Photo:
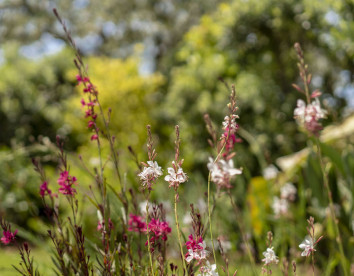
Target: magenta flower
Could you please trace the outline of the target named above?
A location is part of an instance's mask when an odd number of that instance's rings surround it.
[[[86,77],[82,78],[80,75],[76,75],[76,79],[77,79],[79,85],[81,82],[85,83],[90,81],[88,77]]]
[[[77,181],[76,177],[72,176],[69,176],[69,172],[67,171],[65,171],[60,174],[60,178],[58,180],[58,184],[60,185],[59,192],[65,195],[72,195],[72,196],[76,194],[76,190],[73,188],[72,187],[73,184],[77,184],[76,181]]]
[[[12,234],[11,229],[8,229],[6,232],[4,229],[3,233],[3,237],[1,238],[1,242],[6,245],[11,243],[14,242],[16,234],[17,234],[18,230],[15,230]]]
[[[103,222],[99,221],[98,220],[97,230],[99,233],[102,229],[103,231]]]
[[[130,218],[128,222],[129,228],[128,226],[128,231],[137,232],[141,232],[139,233],[146,231],[146,224],[141,216],[137,216],[137,215],[130,214],[129,216]]]
[[[45,181],[41,184],[40,188],[40,192],[39,192],[41,197],[43,198],[45,195],[49,195],[52,196],[52,192],[48,187],[48,183],[49,182]]]
[[[198,261],[199,265],[204,259],[205,261],[209,253],[206,249],[206,244],[201,237],[194,239],[192,234],[189,237],[189,241],[186,242],[186,246],[188,251],[185,256],[186,261],[189,263],[194,259]]]
[[[94,121],[89,120],[91,121],[88,122],[88,128],[91,128],[95,126],[95,125]]]
[[[159,219],[155,219],[153,218],[150,222],[148,226],[149,230],[149,233],[153,233],[152,234],[150,238],[150,244],[154,245],[155,243],[159,241],[160,238],[164,241],[168,240],[167,239],[167,234],[169,234],[171,233],[171,229],[168,224],[167,222],[159,221]],[[148,242],[146,242],[145,245],[148,245]]]
[[[97,134],[93,134],[91,137],[91,141],[96,140],[98,139],[98,135]]]

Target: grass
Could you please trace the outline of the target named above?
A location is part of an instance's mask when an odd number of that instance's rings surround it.
[[[4,247],[0,249],[0,276],[17,276],[20,274],[13,268],[12,264],[18,266],[20,261],[20,257],[16,248],[8,248]],[[31,250],[31,254],[34,258],[34,267],[39,269],[42,275],[56,275],[51,270],[53,266],[51,261],[49,252],[45,250],[37,248]]]

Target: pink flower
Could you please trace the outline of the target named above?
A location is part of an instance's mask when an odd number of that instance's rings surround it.
[[[130,218],[128,222],[129,228],[128,226],[128,231],[138,232],[142,232],[146,231],[146,224],[141,216],[137,216],[137,215],[130,214],[129,216]]]
[[[94,127],[95,123],[93,121],[89,121],[88,124],[88,128],[90,128]]]
[[[67,171],[65,171],[60,174],[60,178],[58,180],[58,184],[60,185],[59,192],[65,195],[74,195],[76,194],[76,190],[73,188],[72,187],[73,184],[76,184],[77,179],[73,176],[69,176],[69,172]]]
[[[98,231],[100,232],[103,228],[103,223],[100,221],[98,221],[97,230]]]
[[[98,139],[98,135],[97,134],[93,134],[91,137],[91,141],[96,140]]]
[[[204,259],[205,261],[209,253],[206,249],[206,244],[201,237],[194,239],[192,234],[189,237],[189,241],[186,242],[186,246],[188,250],[188,251],[185,256],[186,261],[189,263],[194,259],[198,261],[199,265]]]
[[[45,181],[41,184],[40,188],[40,192],[39,192],[41,197],[44,197],[46,195],[51,195],[52,197],[52,192],[48,187],[48,183],[49,182]]]
[[[3,233],[3,237],[1,238],[1,242],[6,245],[11,243],[14,242],[16,234],[17,234],[18,230],[15,230],[13,234],[11,231],[11,229],[10,229],[6,231],[4,229]]]
[[[155,243],[159,241],[160,238],[164,241],[168,240],[167,239],[167,234],[169,234],[171,233],[171,229],[168,224],[167,222],[159,221],[159,219],[155,219],[153,218],[148,225],[149,233],[153,233],[152,234],[150,238],[150,244],[155,245]],[[148,245],[148,242],[146,242],[145,245]],[[147,232],[147,229],[144,230]]]

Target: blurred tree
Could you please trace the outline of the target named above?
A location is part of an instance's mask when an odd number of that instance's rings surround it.
[[[151,74],[148,77],[139,75],[139,58],[135,55],[124,60],[118,59],[98,57],[90,57],[87,61],[90,78],[99,91],[99,95],[100,103],[106,116],[109,109],[111,110],[110,121],[110,126],[112,133],[116,138],[117,146],[120,150],[131,146],[138,152],[145,148],[146,140],[146,124],[154,124],[154,119],[150,116],[150,111],[156,109],[161,97],[159,90],[164,83],[165,79],[161,74],[157,73]],[[80,89],[75,96],[68,99],[65,103],[65,109],[71,112],[65,112],[64,117],[66,123],[71,125],[74,136],[78,138],[81,146],[80,153],[88,157],[97,150],[90,140],[91,135],[87,128],[87,124],[84,118],[85,113],[81,106],[80,99],[85,97]],[[75,79],[76,72],[72,70],[69,73],[71,78]],[[100,129],[105,129],[102,125]]]
[[[11,142],[29,145],[40,135],[48,136],[54,138],[57,133],[67,135],[69,131],[70,126],[63,124],[62,107],[59,102],[73,94],[73,83],[66,76],[68,70],[74,66],[70,62],[72,55],[69,51],[63,51],[57,55],[48,57],[36,62],[17,55],[18,44],[11,43],[6,45],[4,52],[4,62],[0,67],[0,118],[2,127],[2,131],[0,135],[0,144],[10,146]],[[75,139],[71,142],[75,143]]]
[[[43,44],[55,44],[60,43],[55,38],[65,40],[64,34],[51,10],[56,7],[63,16],[73,34],[78,45],[84,54],[95,54],[119,57],[125,57],[134,52],[133,48],[136,43],[145,43],[146,70],[153,71],[160,58],[171,53],[190,26],[197,23],[201,15],[214,9],[217,0],[204,0],[190,1],[186,0],[172,1],[137,0],[133,1],[123,0],[116,1],[110,0],[99,1],[81,0],[51,0],[39,1],[17,0],[5,0],[0,2],[0,44],[12,40],[19,41],[23,44]]]
[[[322,90],[326,109],[330,110],[331,114],[328,122],[339,119],[346,114],[344,108],[348,111],[353,110],[353,102],[349,108],[345,100],[350,100],[354,90],[353,81],[354,57],[352,38],[354,32],[353,13],[354,4],[349,1],[302,1],[288,0],[284,1],[268,0],[264,1],[251,0],[247,1],[233,1],[229,4],[224,3],[219,5],[216,11],[201,18],[199,25],[193,27],[185,36],[182,44],[178,51],[173,64],[177,64],[171,71],[164,108],[159,111],[162,121],[168,123],[179,122],[182,126],[181,131],[188,146],[186,150],[186,163],[196,159],[205,170],[206,157],[200,150],[208,146],[206,142],[198,139],[207,135],[203,120],[203,114],[208,111],[220,127],[229,92],[217,78],[221,77],[230,84],[235,82],[240,106],[240,126],[244,129],[239,132],[245,142],[239,146],[239,164],[251,170],[253,175],[259,174],[266,164],[274,162],[275,158],[292,152],[304,146],[305,135],[299,135],[293,119],[293,112],[297,99],[303,96],[290,85],[298,79],[297,61],[293,47],[295,42],[300,42],[305,50],[305,56],[313,76],[313,87]],[[249,155],[249,146],[254,155]],[[168,135],[168,130],[161,132]]]

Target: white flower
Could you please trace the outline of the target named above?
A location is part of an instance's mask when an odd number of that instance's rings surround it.
[[[276,216],[283,215],[287,213],[288,213],[289,205],[288,200],[283,198],[279,199],[279,198],[275,196],[273,199],[273,202],[272,207],[273,211]]]
[[[291,200],[289,201],[294,201],[295,199],[296,194],[297,190],[295,186],[291,183],[287,183],[281,188],[280,195],[281,193],[281,198]]]
[[[240,174],[242,174],[242,170],[234,168],[234,165],[233,160],[226,161],[224,160],[220,160],[215,163],[213,159],[209,156],[209,162],[207,166],[211,173],[211,180],[218,185],[223,186],[229,187],[229,183],[233,176]]]
[[[318,121],[318,120],[326,117],[327,113],[327,111],[323,109],[321,109],[319,101],[317,97],[316,100],[306,106],[306,104],[303,100],[299,99],[298,98],[297,105],[297,106],[294,111],[294,116],[300,124],[309,123],[313,120]]]
[[[163,174],[161,168],[156,161],[147,161],[148,166],[146,166],[144,167],[142,172],[139,174],[137,175],[139,176],[143,186],[148,186],[148,188],[151,188],[152,183],[160,176]]]
[[[232,132],[236,131],[238,127],[236,123],[236,119],[240,118],[238,117],[240,116],[234,114],[232,115],[231,116],[231,120],[229,116],[227,116],[224,118],[224,122],[222,123],[224,131],[225,130],[229,130],[229,126],[230,128],[230,132]]]
[[[269,248],[267,248],[267,249],[263,254],[265,258],[261,260],[266,263],[265,264],[265,265],[272,264],[272,263],[277,264],[279,262],[278,258],[275,254],[274,249],[273,251],[273,247]]]
[[[202,243],[198,243],[198,245],[193,249],[189,249],[187,254],[186,259],[187,263],[191,262],[194,259],[199,261],[206,259],[209,254],[209,251],[206,250],[206,244],[204,240]]]
[[[263,170],[263,176],[266,180],[270,180],[276,178],[278,174],[279,170],[273,165],[271,165],[269,166]]]
[[[210,265],[209,261],[207,261],[205,266],[202,266],[200,269],[201,274],[196,275],[198,276],[219,276],[218,272],[217,271],[216,264]]]
[[[161,176],[163,175],[161,167],[160,167],[156,161],[147,161],[147,163],[153,172],[156,176]]]
[[[304,240],[299,246],[302,250],[304,250],[301,254],[301,256],[305,256],[308,257],[311,253],[312,252],[317,251],[314,248],[314,243],[313,239],[309,236],[306,236]]]
[[[186,225],[190,225],[193,221],[192,216],[191,218],[190,212],[187,212],[183,217],[183,223]]]
[[[174,162],[172,162],[175,168],[176,166],[177,170],[177,173],[174,168],[170,167],[167,169],[169,174],[165,176],[164,180],[170,183],[169,187],[173,186],[175,189],[179,187],[180,184],[186,182],[188,179],[186,173],[184,173],[182,168],[177,165],[177,167]]]
[[[297,102],[297,106],[294,111],[294,115],[295,117],[299,122],[299,123],[303,124],[305,120],[306,112],[306,105],[304,101],[300,99],[298,99]]]

